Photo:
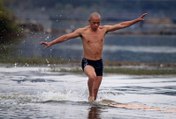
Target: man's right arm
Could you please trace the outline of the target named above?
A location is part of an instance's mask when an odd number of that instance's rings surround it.
[[[43,42],[39,43],[42,45],[46,45],[44,46],[49,47],[55,44],[60,43],[73,38],[79,37],[81,34],[81,29],[78,29],[72,32],[61,36],[57,38],[50,42]]]

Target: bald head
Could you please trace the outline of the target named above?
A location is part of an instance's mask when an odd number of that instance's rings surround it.
[[[98,12],[94,12],[90,14],[89,21],[90,27],[93,31],[97,31],[98,27],[99,28],[101,20],[101,16]]]
[[[91,13],[89,17],[89,21],[93,18],[97,18],[101,19],[101,15],[97,12],[92,12],[94,13]]]

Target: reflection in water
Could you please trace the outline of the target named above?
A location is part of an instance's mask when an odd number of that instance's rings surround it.
[[[88,119],[102,119],[100,118],[101,108],[100,107],[92,106],[89,111],[88,115]]]

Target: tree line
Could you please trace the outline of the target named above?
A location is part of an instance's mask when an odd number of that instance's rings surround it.
[[[18,36],[19,37],[21,34],[20,29],[17,24],[17,21],[15,17],[4,5],[4,0],[0,0],[0,44],[8,44],[6,43],[14,42]]]

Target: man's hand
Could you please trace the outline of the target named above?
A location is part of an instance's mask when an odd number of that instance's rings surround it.
[[[138,21],[143,21],[145,16],[149,13],[145,13],[143,14],[138,18],[140,20]]]
[[[52,45],[48,42],[40,42],[40,44],[45,46],[47,48],[51,46]]]

